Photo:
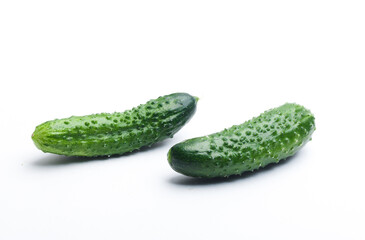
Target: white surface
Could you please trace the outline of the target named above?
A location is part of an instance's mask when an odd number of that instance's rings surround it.
[[[365,1],[97,1],[0,1],[0,133],[0,239],[199,239],[364,239],[365,206],[364,181],[364,89],[361,85],[365,78]],[[197,181],[174,172],[167,163],[166,153],[172,145],[185,139],[215,132],[245,121],[269,108],[278,106],[286,102],[296,102],[309,108],[316,116],[317,129],[311,142],[290,160],[266,170],[225,181]],[[122,111],[156,97],[178,91],[186,92],[200,97],[196,115],[175,137],[144,151],[104,160],[80,161],[72,162],[68,158],[43,153],[35,148],[30,137],[36,125],[51,119],[92,113]]]

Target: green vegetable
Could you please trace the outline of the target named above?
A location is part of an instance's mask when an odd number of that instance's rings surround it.
[[[293,155],[311,139],[311,136],[315,129],[315,119],[311,112],[300,105],[287,103],[277,108],[266,111],[262,114],[240,125],[234,126],[223,131],[206,136],[190,139],[177,144],[170,149],[168,155],[168,160],[170,165],[174,170],[187,176],[211,178],[212,177],[226,177],[231,175],[235,175],[261,168],[271,163],[276,163],[283,159]]]
[[[46,122],[37,126],[32,136],[33,141],[38,148],[44,152],[52,153],[71,156],[104,156],[116,154],[121,154],[138,149],[143,146],[150,145],[172,136],[186,124],[194,114],[196,109],[197,98],[185,93],[176,93],[151,100],[128,111],[112,113],[103,113],[84,116],[73,116],[69,118],[59,119]]]

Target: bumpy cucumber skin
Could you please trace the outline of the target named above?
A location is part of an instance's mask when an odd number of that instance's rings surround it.
[[[206,136],[190,139],[175,145],[168,151],[168,161],[170,165],[174,170],[187,176],[207,178],[220,177],[227,177],[231,175],[237,175],[249,171],[253,171],[272,163],[276,163],[283,159],[293,155],[309,141],[315,129],[315,119],[313,115],[310,111],[299,105],[291,103],[287,103],[279,107],[266,111],[260,115],[240,125],[233,126],[220,132]]]
[[[197,98],[185,93],[175,93],[151,100],[132,109],[123,112],[109,113],[103,113],[84,116],[73,116],[69,118],[59,119],[48,121],[37,126],[32,136],[32,138],[37,148],[45,152],[71,156],[105,156],[130,152],[143,146],[147,146],[173,136],[178,131],[187,123],[194,114],[196,110]]]

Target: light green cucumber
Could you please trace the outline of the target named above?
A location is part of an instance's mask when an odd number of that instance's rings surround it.
[[[112,113],[103,113],[84,116],[76,116],[48,121],[37,126],[32,136],[32,138],[37,148],[45,152],[71,156],[105,156],[130,152],[143,146],[147,146],[171,137],[185,125],[191,118],[194,114],[196,109],[197,98],[185,93],[174,93],[174,94],[163,96],[153,100],[127,111]]]

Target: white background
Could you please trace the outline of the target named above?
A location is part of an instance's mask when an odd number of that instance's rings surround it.
[[[348,0],[266,1],[204,1],[198,0],[170,1],[30,1],[2,0],[0,7],[0,239],[38,239],[282,239],[365,239],[364,225],[365,221],[364,88],[361,84],[365,79],[365,2]],[[294,157],[277,165],[255,173],[218,181],[196,180],[176,173],[168,165],[166,155],[169,148],[184,139],[209,134],[243,122],[270,108],[278,106],[286,102],[296,102],[308,108],[315,114],[317,127],[312,140]],[[146,101],[173,92],[187,92],[200,98],[197,111],[193,119],[172,138],[145,150],[117,157],[86,161],[43,153],[34,146],[30,137],[36,125],[51,119],[102,112],[123,111]]]

